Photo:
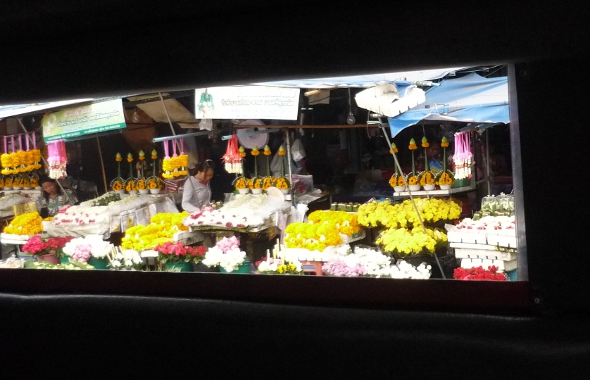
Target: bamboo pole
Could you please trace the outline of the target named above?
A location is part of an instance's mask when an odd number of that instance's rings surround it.
[[[96,137],[100,159],[101,166],[103,179],[105,192],[106,194],[108,191],[107,182],[104,164],[101,148],[99,137]]]

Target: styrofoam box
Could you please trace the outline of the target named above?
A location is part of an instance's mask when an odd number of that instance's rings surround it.
[[[469,258],[492,259],[508,261],[517,259],[517,252],[505,252],[496,250],[496,246],[490,245],[459,243],[450,243],[449,247],[454,248],[455,258]]]
[[[469,268],[481,266],[485,268],[492,265],[497,266],[499,272],[505,272],[515,270],[517,267],[517,260],[504,261],[502,260],[480,259],[461,259],[461,267],[465,268]]]
[[[488,237],[488,244],[496,246],[513,248],[517,248],[517,240],[515,236],[492,235],[491,235],[489,236]]]
[[[449,231],[447,234],[448,241],[451,242],[465,243],[478,244],[487,244],[487,238],[486,234],[482,233],[478,233],[458,231]]]

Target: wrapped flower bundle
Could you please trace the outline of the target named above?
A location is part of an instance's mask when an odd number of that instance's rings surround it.
[[[185,245],[179,242],[175,243],[169,242],[157,245],[154,250],[158,252],[159,259],[163,263],[173,263],[190,262],[192,261],[196,263],[200,262],[203,258],[207,249],[205,246],[198,246],[194,247]]]

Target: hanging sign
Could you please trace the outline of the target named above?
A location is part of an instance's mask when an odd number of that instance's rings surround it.
[[[233,87],[212,87],[195,90],[195,117],[203,119],[260,119],[283,120],[297,120],[298,113],[300,88],[290,88],[259,86],[235,86]]]
[[[90,134],[105,132],[126,127],[122,99],[115,99],[49,113],[42,118],[43,134],[45,142],[82,136]]]

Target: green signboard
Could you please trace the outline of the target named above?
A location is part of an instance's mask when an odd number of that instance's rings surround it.
[[[115,99],[49,113],[42,118],[43,134],[45,142],[71,138],[92,134],[105,132],[124,128],[126,127],[122,99]]]

